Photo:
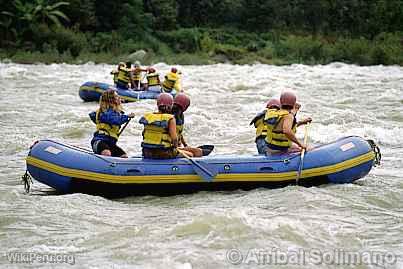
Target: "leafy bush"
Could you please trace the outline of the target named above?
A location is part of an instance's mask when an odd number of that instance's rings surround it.
[[[74,57],[78,56],[83,48],[87,47],[87,40],[85,34],[79,32],[75,29],[70,29],[61,27],[49,28],[46,24],[41,24],[36,26],[32,26],[32,31],[34,34],[32,38],[36,48],[41,51],[46,53],[55,49],[61,54],[68,51]]]
[[[335,60],[345,61],[344,62],[366,65],[370,64],[371,61],[369,53],[371,49],[371,45],[370,41],[363,38],[358,39],[343,39],[336,42],[335,47]]]
[[[246,50],[242,48],[237,47],[232,45],[218,45],[215,49],[215,54],[222,54],[229,58],[228,59],[232,61],[238,59],[240,59],[246,52]]]
[[[265,40],[257,34],[244,31],[241,31],[237,29],[229,28],[221,28],[217,29],[212,29],[204,30],[209,33],[209,37],[217,43],[221,44],[225,44],[242,47],[247,47],[253,51],[257,48],[258,49],[264,47]]]
[[[197,54],[181,53],[179,54],[171,55],[165,59],[168,64],[194,65],[202,65],[209,64],[211,63],[208,58],[209,57],[205,54]]]
[[[109,33],[99,32],[94,35],[89,37],[89,51],[92,52],[99,53],[97,52],[102,52],[111,51],[118,54],[120,46],[123,41],[121,37],[117,32],[113,31]]]
[[[32,51],[19,51],[10,58],[14,62],[22,63],[26,64],[39,63],[44,63],[42,62],[49,63],[60,63],[59,54],[57,51],[54,53],[42,53],[38,51],[30,52]]]
[[[209,53],[210,52],[214,50],[216,46],[217,46],[215,41],[214,40],[210,38],[209,34],[206,31],[202,36],[200,42],[200,47],[201,51]]]
[[[396,64],[403,64],[403,45],[402,33],[382,33],[375,37],[375,43],[370,53],[372,60],[372,64],[383,64],[387,65]]]
[[[85,34],[77,31],[73,29],[62,28],[58,28],[53,32],[52,32],[50,36],[57,44],[57,48],[60,53],[62,53],[69,50],[72,56],[75,57],[79,55],[82,49],[86,47],[87,45],[87,40]]]
[[[310,61],[313,59],[315,60],[319,60],[323,58],[322,42],[320,40],[312,38],[312,36],[298,36],[290,35],[285,38],[285,40],[278,42],[276,48],[278,55],[287,59],[293,59],[299,62]]]
[[[73,62],[77,64],[82,64],[87,62],[102,63],[109,63],[114,64],[119,60],[123,60],[123,57],[120,59],[113,54],[114,53],[106,52],[94,53],[86,51],[84,51],[76,58],[77,59]]]
[[[182,28],[176,31],[162,32],[158,32],[158,36],[162,41],[166,43],[171,47],[177,52],[188,52],[192,53],[200,50],[200,46],[201,32],[196,28]]]
[[[273,59],[277,54],[274,44],[272,42],[268,41],[264,47],[265,48],[260,49],[257,53],[260,57],[262,57],[266,59]]]

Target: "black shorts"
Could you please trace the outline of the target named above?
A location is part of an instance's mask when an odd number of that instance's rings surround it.
[[[165,150],[166,149],[157,149],[143,148],[142,150],[143,158],[150,159],[170,159],[177,158],[178,154],[178,151],[175,149],[174,148]]]
[[[117,81],[116,83],[116,87],[119,88],[124,89],[128,89],[128,83],[120,82],[122,81]]]
[[[94,152],[94,153],[99,154],[104,150],[110,150],[111,152],[111,156],[115,157],[119,157],[126,154],[125,150],[124,152],[120,147],[119,148],[116,144],[114,145],[109,144],[102,140],[94,140],[96,141],[92,141],[92,148]]]

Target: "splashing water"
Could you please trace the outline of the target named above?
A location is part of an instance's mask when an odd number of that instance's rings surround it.
[[[113,82],[109,73],[115,66],[90,64],[81,65],[51,64],[25,65],[0,63],[0,120],[2,136],[0,143],[0,244],[4,255],[0,255],[0,268],[20,268],[29,264],[10,263],[10,253],[28,253],[62,255],[73,257],[76,268],[229,268],[255,268],[258,264],[281,265],[288,254],[287,268],[337,268],[356,265],[360,268],[401,268],[403,248],[403,180],[403,68],[396,66],[380,66],[362,67],[340,63],[312,66],[229,65],[181,66],[183,88],[191,98],[191,105],[186,114],[185,134],[190,145],[216,144],[215,154],[255,154],[254,129],[248,124],[256,113],[264,109],[266,101],[273,96],[277,98],[283,89],[294,89],[302,106],[298,117],[312,116],[313,120],[309,134],[309,144],[327,143],[346,135],[357,135],[373,139],[380,146],[383,156],[382,165],[356,184],[334,185],[306,188],[292,186],[281,189],[257,189],[252,191],[208,192],[168,197],[142,196],[113,200],[82,194],[54,195],[48,187],[36,182],[30,195],[25,195],[19,180],[25,169],[25,158],[29,147],[35,140],[47,138],[88,148],[95,127],[87,115],[99,106],[95,103],[83,103],[78,96],[78,87],[86,81]],[[140,155],[142,126],[132,121],[118,143],[131,155]],[[140,102],[124,104],[125,112],[135,112],[137,118],[147,111],[155,110],[155,100],[145,100]],[[382,253],[383,260],[341,263],[339,254],[358,253],[372,255]],[[156,64],[156,68],[162,75],[170,69],[166,64]],[[32,263],[37,267],[53,267],[51,263],[37,260]],[[60,268],[73,268],[66,260],[59,260]],[[305,253],[290,261],[291,255]],[[301,139],[304,133],[301,129],[297,134]]]

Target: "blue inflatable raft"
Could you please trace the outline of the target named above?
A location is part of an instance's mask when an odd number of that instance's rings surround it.
[[[86,102],[94,101],[98,102],[100,97],[104,91],[108,89],[112,89],[116,90],[119,96],[126,102],[134,102],[143,99],[156,99],[161,92],[161,86],[153,86],[148,88],[150,89],[143,91],[136,91],[129,89],[116,88],[116,87],[105,83],[93,82],[89,81],[80,86],[79,91],[79,95],[82,100]],[[170,94],[175,95],[175,90]]]
[[[367,141],[359,137],[353,136],[343,138],[331,143],[317,147],[307,152],[305,156],[299,180],[295,182],[301,161],[301,157],[299,153],[277,155],[272,157],[261,156],[206,156],[192,159],[180,158],[168,160],[152,160],[139,157],[133,157],[126,159],[97,155],[88,150],[48,140],[42,140],[34,144],[31,148],[26,161],[28,171],[33,178],[53,188],[62,193],[80,192],[108,196],[140,194],[150,194],[167,195],[179,193],[186,193],[203,190],[219,190],[250,189],[258,187],[279,187],[297,183],[301,185],[308,186],[330,183],[350,183],[368,174],[374,164],[379,163],[380,157],[379,149],[371,140]]]

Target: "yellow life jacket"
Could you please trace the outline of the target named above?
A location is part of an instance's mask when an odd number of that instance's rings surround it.
[[[141,72],[142,72],[140,68],[135,68],[133,71],[133,80],[137,81],[141,80]]]
[[[96,121],[95,119],[96,124],[96,128],[98,133],[113,137],[113,139],[114,137],[117,141],[119,136],[120,126],[118,125],[113,125],[105,123],[101,123],[99,120],[100,112],[98,109],[96,112]]]
[[[130,69],[124,67],[120,67],[122,68],[119,68],[117,78],[118,81],[125,84],[128,84],[130,80]]]
[[[147,74],[147,78],[148,86],[153,86],[160,85],[159,76],[159,74],[155,72],[153,73]]]
[[[112,76],[113,74],[113,79],[114,83],[116,83],[118,79],[118,73],[120,73],[116,70],[112,70],[111,73]]]
[[[171,92],[175,86],[176,83],[179,78],[177,74],[172,72],[169,72],[165,77],[165,79],[162,85],[163,89],[167,92]]]
[[[173,147],[173,142],[169,134],[169,130],[168,126],[169,122],[174,116],[170,114],[156,113],[146,113],[138,122],[144,125],[144,126],[142,147],[148,148],[169,149]]]
[[[256,115],[254,119],[251,121],[250,125],[254,124],[254,125],[256,129],[256,140],[260,138],[265,138],[267,134],[267,126],[264,122],[264,118],[267,110],[264,110]]]
[[[288,148],[290,147],[292,143],[281,130],[277,130],[276,128],[280,122],[286,115],[291,114],[286,110],[282,110],[284,109],[279,110],[269,109],[271,110],[267,110],[264,118],[264,122],[267,127],[267,132],[266,139],[265,139],[267,143],[281,148]],[[296,127],[294,125],[293,127],[293,131],[294,131]]]

